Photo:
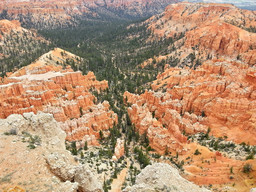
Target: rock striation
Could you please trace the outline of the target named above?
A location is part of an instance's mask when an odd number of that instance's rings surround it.
[[[113,111],[109,110],[109,105],[107,101],[96,104],[97,100],[90,91],[93,90],[98,91],[106,89],[108,86],[108,81],[97,81],[95,75],[91,72],[84,76],[80,71],[74,72],[66,63],[67,60],[75,63],[79,63],[80,58],[63,50],[57,48],[42,56],[36,61],[30,65],[22,68],[14,73],[8,73],[7,77],[3,78],[0,87],[0,118],[5,118],[12,114],[22,114],[26,112],[36,112],[41,111],[52,114],[54,118],[58,121],[61,127],[67,134],[66,139],[70,141],[88,141],[89,144],[98,144],[97,140],[100,130],[107,130],[117,122],[117,116]],[[65,65],[65,67],[58,65],[56,63]]]
[[[168,68],[163,73],[158,75],[156,80],[151,84],[153,91],[147,91],[140,95],[135,95],[125,91],[124,98],[133,105],[127,109],[131,119],[141,134],[147,132],[151,141],[156,133],[155,129],[161,130],[161,132],[169,133],[176,141],[176,145],[179,143],[186,143],[186,138],[181,132],[192,134],[204,131],[211,127],[211,133],[217,137],[226,136],[231,140],[237,143],[245,142],[254,145],[256,144],[254,127],[256,122],[254,116],[256,103],[255,102],[255,68],[239,61],[215,60],[209,60],[196,70],[176,68]],[[161,137],[158,134],[154,137]],[[164,148],[159,146],[155,148]]]
[[[230,4],[200,3],[191,3],[183,2],[167,6],[163,13],[152,17],[147,21],[148,25],[148,29],[152,31],[154,38],[166,38],[171,37],[181,39],[174,44],[170,46],[170,50],[176,49],[172,53],[165,55],[165,59],[172,57],[180,59],[179,65],[183,66],[196,67],[199,62],[196,65],[196,60],[203,61],[213,58],[227,57],[233,59],[238,59],[251,65],[256,63],[255,53],[256,49],[255,44],[256,20],[255,11],[252,11],[240,9]]]
[[[124,102],[129,103],[128,111],[129,117],[139,133],[147,135],[151,147],[161,154],[166,154],[168,151],[174,158],[178,156],[179,161],[185,163],[184,168],[188,174],[184,176],[189,180],[200,185],[218,184],[236,183],[236,187],[238,191],[248,191],[250,188],[242,187],[247,181],[247,176],[240,174],[245,162],[228,157],[217,151],[211,151],[207,148],[200,145],[192,140],[188,140],[188,136],[203,132],[206,133],[210,131],[210,135],[230,141],[239,144],[244,142],[250,145],[255,145],[256,141],[254,136],[256,133],[254,128],[256,123],[254,115],[256,113],[255,109],[255,67],[238,61],[219,59],[213,59],[205,62],[195,70],[188,68],[174,68],[166,66],[164,72],[159,74],[156,80],[151,84],[152,90],[147,90],[141,95],[132,94],[128,92],[124,92]],[[237,176],[230,178],[230,167],[237,171]],[[200,150],[200,155],[195,155],[196,150]],[[255,161],[252,161],[251,164],[255,165]]]

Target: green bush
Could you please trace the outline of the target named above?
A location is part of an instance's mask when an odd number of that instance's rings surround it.
[[[250,173],[252,170],[252,165],[248,163],[244,165],[243,168],[243,172],[246,173]]]
[[[200,153],[198,149],[196,149],[194,153],[194,155],[200,155],[201,153],[201,151]]]
[[[254,153],[249,154],[246,158],[246,160],[253,159],[254,159]]]

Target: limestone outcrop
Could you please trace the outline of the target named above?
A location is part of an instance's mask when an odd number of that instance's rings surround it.
[[[123,192],[155,192],[159,191],[168,192],[180,191],[185,192],[209,192],[211,191],[205,188],[201,188],[198,186],[188,181],[181,177],[177,169],[174,168],[168,164],[164,163],[155,163],[155,164],[147,166],[147,167],[143,169],[141,173],[137,175],[135,184],[131,187],[127,187]]]
[[[32,158],[29,160],[33,168],[37,166],[40,171],[46,172],[44,176],[47,178],[53,174],[57,176],[60,180],[56,179],[55,183],[56,191],[77,192],[77,191],[86,192],[91,192],[95,191],[100,192],[102,191],[102,183],[100,179],[91,169],[91,168],[85,165],[81,165],[76,161],[69,151],[66,151],[65,140],[66,135],[54,118],[52,114],[41,113],[35,114],[31,112],[22,115],[16,114],[11,115],[6,119],[1,119],[0,122],[1,128],[0,132],[2,140],[3,133],[15,133],[15,142],[28,133],[31,138],[38,137],[38,142],[35,148],[37,154],[35,155],[33,151],[31,151]],[[18,161],[25,161],[26,156],[20,156],[16,157]],[[23,170],[22,172],[16,170],[17,174],[23,174]],[[36,159],[40,159],[41,164],[37,163]],[[36,174],[34,169],[33,172],[28,174]],[[9,135],[4,137],[10,137]],[[32,168],[28,168],[29,171]]]
[[[69,154],[67,154],[61,153],[57,151],[49,154],[46,158],[47,163],[49,166],[52,172],[62,180],[65,181],[70,181],[74,180],[74,176],[76,171],[76,166],[78,166],[79,165],[75,162],[73,157]]]
[[[17,114],[13,114],[8,117],[8,118],[0,121],[1,125],[1,131],[10,132],[8,131],[13,130],[19,135],[23,133],[23,132],[27,132],[33,135],[38,135],[42,141],[42,147],[47,150],[65,150],[65,140],[66,136],[65,132],[61,129],[60,129],[58,124],[55,120],[51,114],[48,114],[40,112],[36,115],[34,113],[30,112],[31,113],[24,113],[23,115]]]
[[[59,192],[77,192],[78,188],[78,183],[73,183],[69,181],[65,181],[67,182],[63,182],[60,188]]]
[[[81,165],[75,162],[73,157],[68,153],[64,153],[63,151],[60,152],[54,152],[50,154],[46,157],[47,164],[48,164],[52,172],[62,180],[66,182],[70,181],[74,183],[74,184],[78,186],[78,191],[81,192],[103,192],[101,179],[86,165]]]
[[[96,174],[91,171],[89,167],[85,165],[82,165],[77,167],[76,172],[74,177],[74,181],[78,183],[79,183],[79,192],[103,192],[102,185],[102,184],[98,178],[97,178]]]

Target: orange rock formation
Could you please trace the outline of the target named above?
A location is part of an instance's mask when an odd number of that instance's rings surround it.
[[[99,91],[108,88],[108,81],[97,81],[95,75],[91,72],[84,76],[79,70],[75,72],[68,66],[65,68],[54,63],[62,63],[67,59],[71,59],[78,63],[79,58],[76,56],[58,48],[42,56],[35,62],[28,66],[24,67],[13,73],[9,73],[8,76],[3,79],[0,88],[0,118],[5,118],[14,113],[21,114],[25,112],[34,112],[41,111],[53,114],[54,118],[59,121],[61,126],[67,132],[67,140],[87,140],[89,144],[97,144],[97,139],[99,136],[99,131],[109,129],[117,120],[117,116],[114,112],[109,110],[109,105],[106,100],[102,103],[96,104],[97,99],[91,94],[89,90],[94,89]]]
[[[3,191],[6,192],[24,192],[26,191],[22,188],[18,186],[14,186],[16,187],[11,187],[8,189]]]
[[[114,152],[114,157],[113,155],[114,160],[116,157],[118,159],[124,155],[124,140],[123,140],[119,138],[118,137],[116,144]]]
[[[134,104],[128,110],[132,120],[141,133],[145,132],[150,126],[158,127],[165,124],[165,131],[178,134],[174,137],[180,142],[186,142],[182,135],[182,131],[191,134],[197,132],[205,131],[210,127],[214,136],[227,136],[229,140],[232,140],[238,143],[244,142],[252,145],[256,145],[256,139],[254,136],[256,133],[254,128],[256,124],[255,114],[256,106],[255,95],[256,97],[256,88],[255,84],[256,76],[256,72],[254,67],[238,61],[216,60],[212,60],[206,62],[196,70],[175,68],[168,68],[163,73],[158,75],[157,79],[153,82],[152,87],[154,91],[147,91],[141,95],[134,95],[127,92],[123,95],[128,98],[128,103]]]
[[[11,30],[20,30],[22,29],[19,21],[13,20],[14,21],[4,20],[0,20],[0,31],[3,33],[10,33]]]
[[[163,14],[154,16],[147,21],[149,28],[157,38],[162,37],[178,37],[183,33],[184,37],[174,44],[177,50],[170,54],[167,54],[166,57],[178,57],[185,66],[190,62],[187,57],[192,53],[199,59],[203,61],[210,58],[228,57],[234,59],[238,59],[252,65],[256,63],[256,48],[255,44],[256,34],[256,16],[255,11],[243,10],[229,4],[217,4],[195,3],[180,3],[174,4],[168,6]]]
[[[179,153],[181,159],[185,161],[185,168],[189,173],[186,177],[190,180],[198,184],[225,184],[235,182],[240,182],[239,187],[244,186],[244,183],[247,178],[241,172],[243,166],[245,162],[232,159],[223,156],[219,153],[210,152],[206,147],[202,147],[197,144],[188,142],[186,135],[192,135],[199,132],[206,132],[210,127],[212,136],[219,137],[225,137],[228,141],[232,141],[239,144],[244,142],[254,146],[256,143],[255,133],[256,119],[256,103],[255,99],[256,93],[256,74],[255,67],[251,66],[240,61],[236,61],[219,59],[206,61],[203,65],[195,70],[187,68],[183,69],[166,67],[164,72],[158,75],[156,80],[151,85],[153,90],[147,91],[139,96],[128,92],[124,92],[124,100],[132,105],[128,109],[128,113],[132,122],[140,134],[146,133],[150,142],[150,146],[158,152],[164,154],[167,150],[173,154]],[[229,179],[231,165],[242,178],[237,177],[233,181]],[[202,156],[198,157],[194,155],[194,151],[198,148],[201,150]],[[202,159],[212,162],[209,164],[202,164]],[[193,156],[192,162],[188,162],[186,158]],[[239,191],[247,191],[249,187]],[[250,162],[255,166],[255,161]]]

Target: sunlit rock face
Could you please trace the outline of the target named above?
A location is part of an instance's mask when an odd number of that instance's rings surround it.
[[[159,56],[155,58],[158,61],[166,60],[172,58],[177,58],[179,61],[177,66],[186,67],[196,67],[206,60],[224,58],[238,59],[248,64],[253,65],[256,63],[256,49],[255,45],[256,29],[256,20],[255,11],[252,11],[240,9],[230,4],[219,4],[213,3],[209,4],[205,3],[189,3],[185,2],[170,5],[166,7],[165,11],[161,14],[152,17],[146,21],[148,28],[152,33],[152,39],[175,38],[181,38],[168,48],[175,51],[171,51],[165,55]],[[143,65],[146,65],[150,60]]]
[[[243,187],[247,180],[246,174],[240,174],[246,161],[236,160],[236,156],[228,157],[217,151],[212,151],[187,137],[197,133],[210,131],[210,134],[217,138],[225,138],[226,142],[231,141],[237,144],[244,142],[252,145],[256,144],[255,136],[256,132],[255,127],[256,122],[255,113],[256,105],[255,96],[256,90],[255,77],[256,71],[255,67],[239,61],[219,59],[220,60],[210,60],[205,62],[195,70],[188,68],[174,68],[166,66],[165,71],[157,76],[157,79],[151,84],[152,90],[147,90],[141,95],[132,94],[128,92],[124,92],[124,100],[131,107],[128,107],[128,114],[137,131],[141,134],[146,134],[149,140],[149,145],[160,154],[166,154],[168,151],[173,156],[179,155],[179,161],[183,160],[185,164],[184,168],[188,174],[185,174],[185,178],[199,185],[207,185],[212,184],[221,189],[221,185],[229,185],[229,183],[236,183],[236,187],[231,187],[230,190],[246,191],[250,188]],[[231,165],[237,174],[242,175],[242,179],[237,177],[233,180],[229,178]],[[255,167],[255,160],[247,161]],[[200,151],[200,155],[195,155],[196,148]],[[251,175],[255,175],[254,171]]]
[[[256,122],[255,115],[255,106],[256,108],[255,96],[256,92],[255,85],[256,72],[254,67],[238,61],[212,60],[206,62],[200,67],[195,70],[190,69],[168,68],[161,74],[160,73],[152,85],[153,90],[147,91],[144,94],[136,95],[127,92],[123,95],[132,106],[127,109],[131,119],[141,134],[147,131],[151,142],[160,145],[155,147],[163,151],[168,142],[176,150],[186,142],[186,137],[181,133],[184,131],[190,134],[205,131],[209,128],[216,137],[226,136],[231,140],[237,143],[248,142],[252,145],[256,144],[254,127]],[[160,137],[161,133],[168,138],[169,142],[164,141],[164,137]],[[172,139],[176,142],[170,142]],[[164,145],[160,147],[162,142]],[[156,134],[158,129],[159,134]],[[158,139],[158,142],[153,142]]]
[[[117,116],[113,111],[109,110],[109,105],[107,101],[96,104],[97,99],[89,90],[94,90],[98,91],[106,89],[108,86],[108,81],[97,81],[95,75],[91,72],[84,76],[80,71],[74,71],[68,66],[64,67],[55,63],[60,64],[69,60],[73,62],[79,63],[80,58],[72,54],[61,49],[57,48],[42,56],[36,61],[30,65],[22,68],[14,73],[8,73],[7,77],[3,78],[0,87],[0,98],[1,102],[0,107],[1,109],[0,118],[5,118],[12,114],[22,114],[26,112],[36,112],[41,111],[53,114],[54,118],[58,121],[61,127],[67,134],[66,139],[70,141],[77,140],[84,141],[88,141],[88,143],[96,145],[98,144],[97,140],[100,130],[107,130],[117,122]]]

